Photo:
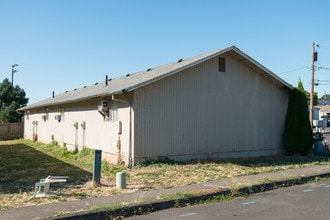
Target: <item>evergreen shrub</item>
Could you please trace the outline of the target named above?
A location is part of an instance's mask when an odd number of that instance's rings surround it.
[[[289,155],[297,154],[306,155],[311,148],[313,144],[313,133],[312,128],[310,124],[308,110],[307,100],[306,95],[302,92],[295,88],[289,91],[289,98],[287,111],[285,119],[285,127],[283,137],[284,147],[286,151]]]

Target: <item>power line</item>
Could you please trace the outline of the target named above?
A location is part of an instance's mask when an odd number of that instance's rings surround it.
[[[306,66],[302,67],[301,67],[293,69],[278,73],[278,75],[279,75],[291,72],[297,71],[303,69],[311,69],[310,67]],[[330,68],[326,67],[317,66],[316,68],[315,66],[315,69],[320,70],[320,69],[325,70],[330,70]]]
[[[303,69],[309,69],[309,67],[305,66],[304,67],[300,67],[295,69],[293,69],[279,73],[278,74],[278,75],[291,72],[297,71]]]
[[[330,68],[324,67],[318,67],[318,69],[330,70]]]
[[[323,82],[330,82],[330,80],[325,80],[317,79],[314,81]]]

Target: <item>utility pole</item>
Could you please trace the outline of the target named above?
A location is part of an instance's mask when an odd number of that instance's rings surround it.
[[[14,73],[18,72],[20,71],[14,68],[18,66],[18,64],[13,64],[12,67],[12,86],[14,86]]]
[[[312,59],[311,76],[311,81],[310,96],[310,100],[309,113],[310,113],[309,117],[312,128],[313,126],[313,110],[314,94],[314,73],[315,69],[314,66],[314,62],[317,61],[317,52],[315,52],[315,43],[313,43],[312,46]]]

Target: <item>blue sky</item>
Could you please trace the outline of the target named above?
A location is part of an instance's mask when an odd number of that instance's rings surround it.
[[[313,42],[320,44],[320,48],[317,48],[319,59],[315,64],[319,67],[315,73],[315,78],[323,81],[315,89],[321,97],[325,91],[330,94],[330,18],[329,14],[330,2],[322,0],[307,1],[287,0],[266,1],[262,0],[230,0],[116,0],[0,0],[0,80],[7,78],[11,80],[11,65],[17,63],[19,72],[14,74],[14,83],[24,89],[29,99],[29,104],[50,97],[53,91],[57,94],[70,90],[103,81],[106,74],[112,78],[172,62],[178,59],[190,57],[213,50],[234,45],[291,84],[295,87],[300,77],[306,90],[310,90],[311,66],[311,51]]]

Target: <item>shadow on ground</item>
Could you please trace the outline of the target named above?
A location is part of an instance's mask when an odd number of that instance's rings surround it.
[[[54,188],[62,188],[68,185],[76,185],[83,184],[90,180],[91,180],[92,174],[73,165],[57,159],[41,152],[25,144],[9,144],[0,146],[0,193],[8,194],[11,193],[19,193],[33,191],[35,183],[39,181],[41,178],[45,178],[50,175],[55,176],[69,176],[68,182],[65,184],[54,184]]]

